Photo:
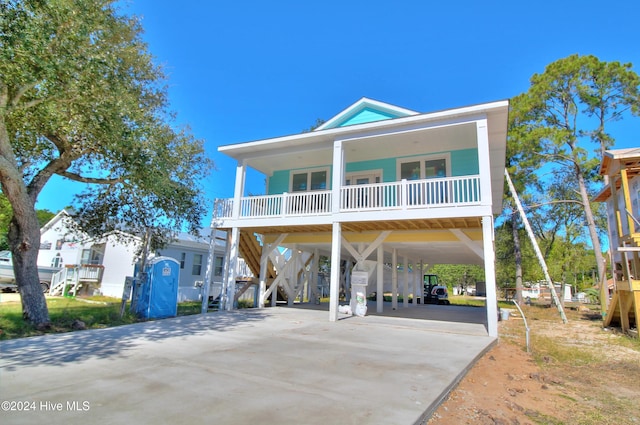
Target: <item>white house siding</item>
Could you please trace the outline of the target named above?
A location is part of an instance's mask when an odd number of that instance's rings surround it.
[[[205,277],[208,252],[208,246],[201,249],[195,249],[171,245],[164,249],[160,250],[161,255],[175,258],[180,264],[179,275],[178,302],[194,300],[193,301],[199,300],[201,292],[201,287],[196,285],[196,281],[204,281]],[[194,275],[194,265],[196,256],[201,256],[200,266]],[[181,260],[184,253],[184,261]]]
[[[122,298],[125,280],[126,276],[134,276],[135,256],[137,244],[114,243],[114,240],[111,236],[106,243],[105,254],[103,260],[104,272],[100,292],[106,296]]]
[[[202,286],[204,283],[210,246],[209,237],[211,229],[202,229],[202,237],[196,237],[192,235],[184,233],[178,234],[178,240],[159,250],[157,255],[167,256],[176,259],[180,264],[180,269],[178,295],[178,302],[189,301],[201,301]],[[220,231],[216,231],[216,237],[214,245],[214,268],[211,283],[210,295],[214,294],[216,288],[222,288],[222,269],[216,274],[215,259],[219,258],[223,261],[225,256],[226,242],[226,232]],[[201,262],[199,270],[194,270],[195,260],[197,255],[201,256]],[[218,289],[216,296],[221,291]]]
[[[85,245],[91,245],[80,242],[81,238],[67,234],[66,228],[62,225],[62,221],[59,221],[44,231],[41,235],[41,244],[37,262],[38,266],[45,266],[49,267],[53,265],[53,259],[59,255],[62,259],[62,264],[76,264],[80,261],[82,250],[85,249]]]

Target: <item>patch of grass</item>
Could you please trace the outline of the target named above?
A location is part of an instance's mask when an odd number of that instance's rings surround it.
[[[124,315],[120,317],[121,300],[114,298],[99,296],[101,297],[76,298],[56,297],[47,298],[47,303],[51,324],[51,329],[46,331],[39,330],[22,319],[22,308],[20,302],[7,302],[0,304],[0,340],[19,338],[40,335],[47,333],[69,332],[74,330],[73,323],[78,320],[83,322],[87,329],[93,329],[111,327],[134,323],[141,321],[129,311],[129,306],[126,307]],[[187,302],[178,304],[178,316],[199,314],[201,310],[201,302]]]
[[[601,360],[601,356],[596,355],[592,350],[586,350],[575,346],[567,345],[561,340],[534,333],[531,336],[531,345],[534,358],[539,364],[552,363],[558,363],[573,366],[581,366],[591,364]]]
[[[189,301],[185,302],[178,303],[177,313],[179,317],[180,316],[200,314],[202,309],[202,302],[198,301]]]
[[[72,298],[47,298],[47,304],[52,328],[46,332],[65,332],[73,330],[72,324],[77,320],[84,322],[87,329],[116,326],[136,322],[136,318],[127,312],[121,319],[120,314],[120,300],[112,299],[108,301],[95,301],[90,303]],[[0,304],[0,340],[40,335],[45,332],[37,329],[32,325],[23,320],[21,304],[17,301]]]
[[[254,303],[253,300],[238,300],[237,304],[237,308],[239,309],[252,308],[254,307]]]

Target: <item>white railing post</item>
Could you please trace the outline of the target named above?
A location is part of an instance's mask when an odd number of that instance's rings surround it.
[[[288,205],[289,199],[287,191],[282,194],[282,208],[281,213],[282,217],[286,217],[284,216],[288,215]]]
[[[401,183],[401,196],[400,205],[404,211],[405,210],[406,210],[409,203],[408,200],[408,187],[407,180],[402,178]]]

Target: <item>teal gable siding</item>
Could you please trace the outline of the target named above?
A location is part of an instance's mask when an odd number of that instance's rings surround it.
[[[370,108],[366,108],[349,117],[344,121],[335,126],[338,127],[342,127],[350,125],[372,122],[389,119],[397,118],[398,116],[385,112],[377,110]]]

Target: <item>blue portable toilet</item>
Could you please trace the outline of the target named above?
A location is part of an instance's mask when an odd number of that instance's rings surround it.
[[[173,258],[167,257],[155,257],[146,264],[145,269],[146,277],[139,288],[135,310],[136,315],[142,318],[147,319],[173,317],[177,316],[177,306],[179,275],[179,262]]]

